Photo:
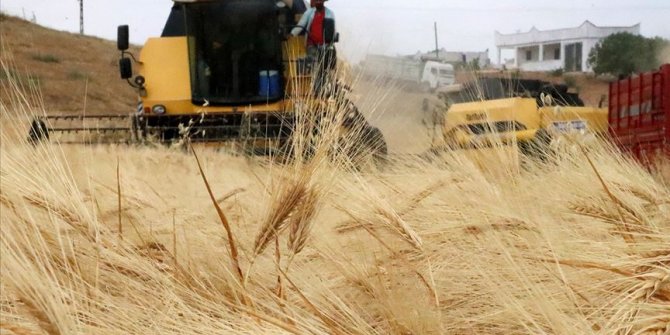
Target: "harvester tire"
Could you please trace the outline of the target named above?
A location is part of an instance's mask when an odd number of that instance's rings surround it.
[[[388,151],[388,147],[383,134],[380,129],[375,127],[370,126],[364,131],[363,138],[363,142],[366,146],[369,153],[371,154],[375,164],[379,167],[387,162]]]
[[[49,133],[48,128],[43,120],[39,118],[36,118],[32,121],[28,137],[28,142],[32,144],[36,144],[44,140],[49,140]]]

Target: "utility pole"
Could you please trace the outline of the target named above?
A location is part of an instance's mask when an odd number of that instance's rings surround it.
[[[434,22],[435,40],[435,50],[436,58],[439,59],[439,52],[438,39],[437,24],[438,23]]]
[[[77,0],[79,1],[80,9],[80,34],[83,35],[84,35],[84,13],[83,0]]]

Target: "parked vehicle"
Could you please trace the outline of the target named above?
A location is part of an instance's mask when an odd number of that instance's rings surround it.
[[[428,60],[424,61],[403,57],[393,57],[381,55],[367,55],[362,65],[362,70],[365,75],[374,78],[380,78],[392,80],[396,80],[404,84],[408,84],[412,87],[434,91],[446,86],[451,85],[455,83],[455,75],[453,65]]]
[[[670,157],[670,64],[665,64],[658,71],[645,73],[611,83],[609,89],[609,129],[614,141],[623,151],[631,154],[645,164],[651,164],[661,156]]]
[[[463,85],[460,89],[442,95],[448,107],[444,121],[444,141],[447,146],[453,148],[479,148],[491,146],[497,143],[510,144],[517,144],[522,153],[532,155],[546,153],[548,145],[556,135],[563,133],[607,133],[607,108],[587,107],[576,93],[569,93],[567,85],[556,85],[544,81],[504,78],[480,78],[479,80]]]

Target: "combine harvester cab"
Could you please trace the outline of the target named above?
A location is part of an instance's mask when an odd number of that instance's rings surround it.
[[[221,0],[217,1],[175,1],[174,5],[161,37],[149,39],[143,48],[138,62],[140,74],[132,80],[132,57],[128,57],[127,26],[119,27],[119,48],[122,52],[120,63],[121,76],[137,89],[140,97],[137,113],[133,119],[135,137],[141,141],[173,142],[188,139],[190,143],[228,143],[241,144],[246,151],[258,154],[266,154],[286,149],[295,128],[298,109],[313,111],[334,98],[340,106],[348,106],[345,115],[353,114],[364,140],[374,137],[374,143],[367,143],[372,148],[385,148],[385,142],[378,129],[371,127],[345,95],[336,80],[329,79],[330,88],[318,92],[313,88],[316,70],[326,68],[334,73],[337,61],[334,44],[338,41],[334,20],[326,18],[324,22],[324,36],[327,45],[320,49],[316,59],[306,51],[306,36],[290,34],[300,18],[280,0]],[[352,126],[351,122],[343,122],[342,127]]]
[[[139,140],[170,142],[188,137],[191,142],[218,142],[243,139],[265,146],[267,141],[280,141],[287,138],[291,122],[292,101],[286,97],[291,90],[286,84],[298,79],[291,76],[292,66],[306,53],[300,37],[291,37],[289,24],[294,24],[290,8],[277,6],[277,1],[263,0],[231,0],[227,1],[175,1],[161,37],[149,38],[142,49],[137,64],[139,74],[130,82],[138,91],[140,98],[134,124],[134,133]],[[122,52],[120,63],[122,79],[132,79],[132,57],[127,58],[127,26],[120,26],[119,31],[119,48]]]
[[[643,164],[650,168],[660,160],[670,158],[670,64],[665,64],[658,71],[645,73],[611,83],[609,89],[609,129],[614,142],[624,152],[631,154]]]
[[[576,93],[569,93],[565,85],[554,85],[544,81],[503,78],[481,78],[477,81],[464,85],[459,91],[444,93],[448,107],[444,124],[444,141],[447,147],[454,149],[479,149],[502,145],[518,145],[520,152],[527,155],[537,155],[542,156],[548,152],[550,143],[564,133],[578,133],[601,134],[607,131],[607,108],[586,107]]]
[[[241,144],[247,152],[263,154],[287,148],[294,129],[298,109],[312,111],[332,100],[348,108],[343,114],[355,114],[356,124],[364,135],[374,133],[376,142],[385,143],[376,128],[370,126],[343,92],[345,88],[335,80],[327,80],[330,89],[318,91],[313,88],[313,75],[317,69],[328,68],[334,74],[337,58],[334,44],[339,40],[334,20],[326,18],[323,23],[325,46],[321,47],[316,56],[307,54],[305,35],[291,35],[301,16],[293,12],[282,0],[213,0],[209,1],[175,0],[161,36],[148,39],[137,58],[129,50],[129,26],[119,26],[117,46],[121,53],[119,64],[121,78],[127,81],[137,91],[139,99],[136,112],[124,116],[129,140],[141,143],[147,142],[168,143],[182,142],[211,144],[219,146],[223,143]],[[37,123],[34,127],[39,134],[43,127],[48,133],[59,130],[47,124]],[[343,121],[342,128],[352,124]]]

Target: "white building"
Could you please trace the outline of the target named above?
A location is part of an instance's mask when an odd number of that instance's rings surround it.
[[[525,71],[548,71],[561,68],[567,71],[591,72],[592,70],[588,63],[588,55],[598,42],[610,35],[621,32],[627,32],[636,35],[640,35],[640,24],[627,27],[599,27],[586,20],[581,26],[575,28],[571,28],[541,31],[533,27],[529,32],[509,34],[502,34],[497,31],[495,33],[495,42],[497,49],[498,64],[501,64],[501,53],[503,49],[513,49],[515,53],[515,67]]]

